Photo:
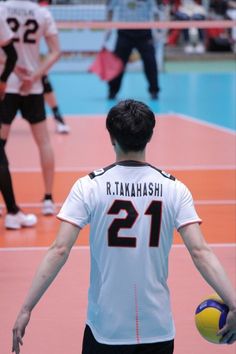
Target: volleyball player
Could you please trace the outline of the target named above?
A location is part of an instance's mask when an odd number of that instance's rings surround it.
[[[116,162],[107,167],[93,172],[75,182],[73,187],[58,215],[62,222],[56,239],[44,258],[34,279],[31,288],[16,320],[13,331],[13,351],[18,354],[24,333],[34,307],[66,261],[80,231],[86,224],[90,224],[90,243],[91,265],[87,318],[83,344],[83,354],[145,353],[154,354],[173,354],[175,331],[167,282],[168,272],[168,257],[172,245],[174,227],[179,231],[196,267],[208,283],[222,298],[230,309],[225,326],[220,332],[223,336],[223,342],[233,343],[236,339],[236,294],[220,263],[204,239],[199,225],[201,221],[195,210],[191,194],[185,185],[170,175],[147,163],[145,157],[146,145],[151,139],[155,123],[155,115],[145,104],[133,100],[121,101],[108,112],[106,124],[116,156]]]
[[[54,90],[49,78],[47,74],[42,77],[43,90],[44,94],[44,98],[47,104],[50,108],[52,112],[56,125],[56,132],[60,134],[68,134],[70,130],[70,128],[66,123],[61,113],[59,108]],[[45,0],[38,0],[38,3],[42,6],[47,6],[51,4],[51,1]]]
[[[37,221],[36,215],[30,214],[26,214],[21,211],[19,207],[16,203],[11,177],[8,165],[8,160],[5,151],[5,141],[1,137],[1,114],[0,117],[0,190],[2,194],[4,201],[6,205],[7,213],[4,222],[5,227],[11,229],[19,229],[22,227],[30,227],[35,225]],[[6,22],[6,11],[2,10],[0,13],[0,47],[1,47],[5,57],[5,63],[0,66],[0,106],[3,99],[5,95],[6,85],[8,78],[15,66],[17,59],[17,54],[13,44],[13,34]]]
[[[34,139],[39,149],[40,159],[44,181],[45,193],[43,198],[42,213],[46,215],[52,215],[55,211],[52,194],[54,171],[54,155],[50,141],[46,121],[43,93],[42,77],[60,56],[58,36],[56,25],[48,9],[41,7],[32,1],[11,0],[4,2],[1,6],[7,10],[7,20],[10,27],[14,33],[14,44],[18,55],[17,66],[17,73],[12,73],[9,78],[5,97],[0,112],[2,119],[2,138],[5,142],[8,137],[11,124],[19,110],[23,118],[29,122]],[[40,59],[39,47],[41,38],[44,38],[48,48],[48,54],[42,62]]]

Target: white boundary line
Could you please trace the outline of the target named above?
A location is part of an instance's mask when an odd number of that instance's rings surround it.
[[[180,166],[168,165],[160,166],[161,169],[166,170],[174,171],[205,170],[235,170],[236,168],[236,164],[234,165],[194,165]],[[82,172],[93,171],[102,167],[99,165],[95,165],[97,166],[80,166],[78,169],[74,167],[58,168],[54,171],[57,173],[58,172],[72,172],[77,173]],[[26,173],[30,172],[37,173],[41,173],[41,168],[12,168],[11,170],[12,172],[21,173]]]
[[[191,121],[197,124],[210,127],[220,131],[234,135],[236,134],[236,131],[233,129],[227,128],[220,125],[208,122],[202,119],[190,116],[173,111],[170,111],[166,113],[155,113],[156,118],[158,119],[175,118],[172,116],[176,116],[176,118],[180,118],[186,120]],[[79,115],[73,114],[67,114],[66,117],[76,119],[87,119],[92,118],[105,119],[106,117],[106,113],[102,114],[98,114],[100,115],[92,114],[77,114]]]
[[[207,122],[198,118],[194,117],[179,113],[173,112],[173,116],[174,115],[178,118],[192,122],[196,123],[197,124],[209,127],[222,132],[228,133],[231,135],[236,136],[236,131],[233,129],[228,128],[224,127],[221,126],[216,124]],[[171,115],[168,112],[167,116]]]
[[[21,252],[28,251],[44,251],[48,250],[49,246],[47,247],[12,247],[0,248],[0,253],[3,252],[3,253],[8,252],[18,252],[23,251]],[[209,246],[213,248],[235,248],[236,251],[236,243],[208,243]],[[71,249],[77,251],[81,251],[85,250],[87,251],[91,248],[88,246],[75,246]],[[176,244],[172,245],[172,248],[185,248],[187,247],[183,244]]]
[[[235,199],[227,200],[209,200],[205,199],[207,200],[194,200],[194,204],[197,205],[236,205],[236,201]],[[26,208],[40,208],[42,205],[42,203],[20,203],[20,206]],[[57,207],[61,207],[63,203],[64,202],[62,202],[55,203],[56,208]],[[5,208],[4,206],[0,204],[0,206],[3,210]]]

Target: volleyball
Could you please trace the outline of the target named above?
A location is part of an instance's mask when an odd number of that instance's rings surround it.
[[[221,337],[216,334],[225,324],[227,316],[229,310],[227,305],[223,301],[216,293],[204,299],[201,303],[200,303],[196,309],[195,314],[195,323],[198,330],[202,337],[211,343],[220,344]]]

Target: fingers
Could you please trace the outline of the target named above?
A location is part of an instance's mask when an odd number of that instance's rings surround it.
[[[233,333],[233,332],[229,330],[230,331],[223,331],[223,334],[222,331],[221,331],[217,334],[222,336],[220,340],[220,343],[223,344],[231,344],[235,342],[236,340],[236,333]]]
[[[20,352],[20,345],[23,345],[22,337],[20,333],[17,329],[13,329],[13,339],[12,348],[12,352],[16,352],[14,353],[19,354]]]

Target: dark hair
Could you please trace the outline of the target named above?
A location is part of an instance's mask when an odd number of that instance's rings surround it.
[[[120,102],[109,110],[106,121],[106,127],[110,134],[119,144],[121,148],[124,152],[135,151],[142,151],[150,140],[153,133],[153,129],[155,125],[155,115],[147,105],[141,102],[129,99]]]

